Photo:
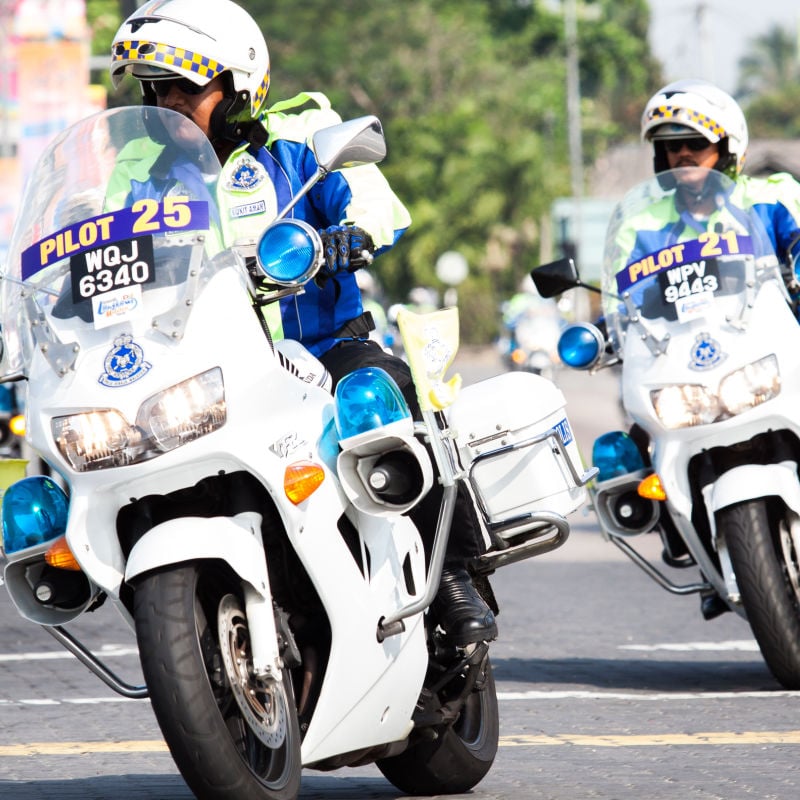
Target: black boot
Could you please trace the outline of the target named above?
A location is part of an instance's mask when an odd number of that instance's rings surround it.
[[[701,594],[701,612],[705,620],[711,620],[726,612],[730,611],[728,604],[714,591]]]
[[[496,639],[498,632],[494,614],[475,589],[469,574],[465,569],[444,570],[442,574],[438,592],[431,606],[431,612],[438,623],[445,631],[447,640],[459,646],[482,641]]]

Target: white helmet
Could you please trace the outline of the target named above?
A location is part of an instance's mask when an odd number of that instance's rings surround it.
[[[230,76],[226,90],[226,98],[218,116],[226,121],[228,130],[215,130],[216,135],[235,140],[243,135],[239,124],[258,120],[266,99],[270,81],[270,63],[268,49],[260,28],[245,10],[230,0],[150,0],[126,19],[115,35],[111,50],[111,80],[116,89],[125,73],[130,73],[141,82],[145,103],[155,105],[156,99],[150,82],[183,76],[199,86],[204,86],[218,75]]]
[[[720,156],[715,168],[735,179],[743,169],[748,143],[748,132],[746,120],[740,107],[730,95],[712,84],[699,80],[682,80],[667,85],[661,89],[648,101],[641,119],[641,136],[646,141],[652,141],[654,145],[654,166],[657,173],[669,169],[662,140],[670,138],[682,138],[699,134],[713,143],[720,142]]]

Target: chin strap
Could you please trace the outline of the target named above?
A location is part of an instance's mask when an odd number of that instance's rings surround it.
[[[212,116],[211,129],[212,135],[211,140],[216,149],[218,143],[231,143],[238,145],[244,141],[254,148],[258,149],[264,146],[268,139],[268,134],[263,124],[258,120],[246,122],[229,122],[223,118],[222,124],[216,123]]]
[[[265,145],[268,138],[267,131],[260,120],[239,119],[243,111],[250,106],[250,92],[243,91],[237,93],[232,91],[232,85],[223,99],[217,105],[212,112],[210,122],[211,139],[213,144],[231,142],[237,145],[245,141],[251,146],[257,149]]]

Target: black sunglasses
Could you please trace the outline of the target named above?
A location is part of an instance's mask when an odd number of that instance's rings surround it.
[[[690,137],[692,138],[672,139],[668,139],[663,142],[667,151],[674,154],[680,152],[683,147],[687,146],[690,151],[695,152],[699,152],[706,149],[711,146],[711,142],[702,137]]]
[[[177,88],[180,92],[187,95],[196,96],[202,94],[207,87],[199,85],[187,78],[183,77],[182,78],[150,80],[150,87],[160,99],[166,98],[173,87]]]

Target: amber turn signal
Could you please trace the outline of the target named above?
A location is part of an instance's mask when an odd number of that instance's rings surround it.
[[[637,493],[642,497],[647,499],[663,501],[667,496],[660,478],[657,474],[653,473],[642,480],[637,487]]]
[[[318,464],[308,461],[302,461],[289,465],[286,469],[284,477],[284,490],[287,497],[293,504],[298,505],[312,495],[321,484],[325,477],[323,468]]]
[[[81,572],[81,568],[67,544],[65,536],[61,536],[53,542],[45,554],[45,559],[46,563],[55,568]]]

